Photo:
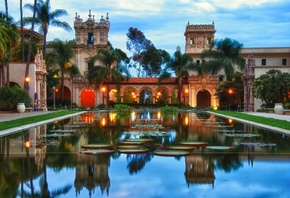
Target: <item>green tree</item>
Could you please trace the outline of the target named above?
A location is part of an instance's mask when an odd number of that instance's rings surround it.
[[[52,11],[51,8],[50,4],[50,0],[42,1],[44,0],[39,0],[36,4],[36,11],[35,9],[36,15],[35,20],[31,17],[25,17],[23,20],[24,25],[30,24],[34,21],[35,25],[39,25],[39,30],[44,36],[43,50],[44,49],[43,55],[45,59],[46,53],[46,42],[48,31],[49,25],[62,28],[67,31],[72,31],[72,29],[68,23],[64,21],[61,21],[57,18],[68,15],[67,11],[63,9],[59,9]],[[24,5],[24,8],[26,8],[32,11],[34,11],[34,5],[29,3]]]
[[[233,97],[233,101],[230,102],[234,104],[239,104],[243,103],[244,99],[244,92],[243,77],[243,73],[239,72],[235,72],[232,81],[227,81],[222,84],[220,84],[218,88],[216,90],[216,95],[220,100],[220,102],[227,98]],[[229,90],[232,90],[232,93],[229,93]],[[232,95],[234,96],[231,96]]]
[[[161,75],[160,75],[158,79],[159,83],[164,79],[171,77],[172,73],[169,71],[173,71],[176,77],[176,78],[178,85],[178,92],[177,97],[178,101],[178,105],[181,105],[181,96],[183,84],[183,80],[187,79],[187,78],[189,74],[189,70],[194,70],[194,66],[192,62],[192,57],[186,54],[182,54],[180,50],[177,50],[174,54],[169,63],[164,69]]]
[[[137,67],[134,63],[133,68],[134,66],[137,70],[137,76],[140,77],[141,71],[141,67],[143,62],[143,58],[144,54],[141,53],[144,52],[152,45],[151,41],[146,38],[142,31],[141,31],[136,28],[130,27],[127,34],[128,39],[127,40],[126,45],[128,50],[133,53],[133,56],[131,57],[133,61],[137,62],[138,66]]]
[[[267,72],[254,80],[253,86],[252,88],[253,96],[256,98],[260,99],[264,102],[265,102],[267,106],[274,106],[275,103],[279,102],[283,102],[288,100],[288,93],[290,85],[290,74],[285,72],[283,74],[280,70],[272,69]]]
[[[17,41],[19,37],[19,33],[17,29],[17,27],[13,19],[13,18],[2,12],[0,12],[0,67],[2,75],[0,75],[4,77],[4,68],[6,65],[7,69],[6,79],[7,85],[9,82],[9,63],[11,56],[11,48],[16,45]],[[5,79],[2,79],[2,82],[5,83]]]
[[[120,84],[122,80],[130,78],[130,76],[129,72],[125,66],[122,64],[127,63],[128,63],[128,58],[127,56],[122,50],[118,49],[114,49],[108,50],[103,49],[99,50],[98,54],[91,58],[90,61],[90,65],[88,75],[88,79],[90,83],[94,82],[97,86],[98,87],[103,84],[107,82],[107,89],[109,89],[109,79],[111,79],[115,82],[117,83],[117,88],[119,89],[120,88]],[[109,90],[107,90],[107,103],[108,105],[109,95]],[[96,62],[97,64],[98,65],[93,66]]]
[[[69,61],[73,56],[74,54],[73,47],[75,44],[75,42],[73,41],[67,41],[65,42],[58,39],[56,39],[49,43],[49,46],[53,49],[52,53],[54,58],[55,59],[59,69],[60,69],[61,75],[61,81],[60,85],[61,93],[61,101],[63,104],[64,96],[64,73],[65,73],[67,68],[72,66]]]
[[[146,73],[142,76],[155,77],[159,76],[162,70],[162,65],[163,65],[167,64],[170,60],[170,56],[168,52],[164,50],[160,49],[157,49],[154,45],[150,45],[147,50],[141,53],[141,55],[143,58],[142,66],[143,70]]]
[[[227,81],[231,81],[233,77],[235,70],[234,65],[237,65],[240,70],[243,70],[245,65],[245,61],[243,57],[239,55],[243,45],[244,44],[240,44],[238,41],[228,38],[224,38],[226,39],[215,40],[211,45],[209,49],[202,50],[201,57],[203,61],[203,71],[212,75],[216,75],[219,71],[224,70],[227,80]],[[208,62],[204,60],[209,59]]]

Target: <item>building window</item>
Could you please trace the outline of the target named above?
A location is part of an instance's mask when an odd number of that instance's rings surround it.
[[[261,61],[261,65],[264,66],[266,66],[266,59],[262,59]]]
[[[200,60],[196,60],[197,65],[201,64],[200,63]]]
[[[283,58],[282,61],[282,65],[285,66],[287,65],[287,59]]]
[[[211,37],[207,37],[206,42],[206,44],[211,44]]]
[[[223,81],[224,77],[225,76],[221,75],[219,77],[219,81]]]
[[[194,37],[191,37],[190,40],[190,44],[194,44]]]
[[[94,44],[94,40],[93,33],[88,33],[88,39],[87,44]]]

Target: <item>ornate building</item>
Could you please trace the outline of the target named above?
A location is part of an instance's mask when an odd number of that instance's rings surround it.
[[[94,107],[103,103],[108,104],[109,101],[116,101],[117,86],[113,81],[99,88],[89,84],[86,78],[86,73],[88,70],[90,58],[97,54],[99,49],[109,49],[109,44],[108,46],[110,25],[108,14],[105,19],[102,15],[99,22],[94,21],[96,20],[89,10],[88,18],[85,22],[76,14],[74,24],[76,41],[75,56],[72,61],[81,70],[81,75],[70,78],[68,75],[65,81],[65,97],[80,106]],[[191,106],[206,107],[220,107],[220,100],[215,96],[217,87],[226,80],[222,70],[216,75],[199,75],[195,72],[191,71],[189,76],[183,84],[182,90],[182,102]],[[145,95],[149,93],[151,102],[156,103],[161,93],[168,103],[172,103],[172,96],[176,93],[178,88],[173,78],[158,86],[157,79],[145,78],[131,78],[130,80],[122,83],[120,89],[121,93],[121,101],[125,102],[126,94],[131,93],[132,100],[138,103],[144,102],[146,97]],[[261,63],[251,67],[254,77],[258,77],[262,74],[273,68],[277,68],[289,72],[290,47],[285,48],[242,48],[241,55],[247,60],[250,54],[251,59]],[[185,53],[191,56],[198,65],[202,61],[200,55],[203,50],[209,48],[215,37],[215,23],[198,25],[187,23],[184,34],[185,38]],[[251,94],[247,93],[246,97],[248,101],[246,104],[251,106],[247,106],[247,111],[257,110],[261,106],[261,101],[253,98]],[[254,78],[245,77],[244,80],[248,79],[246,83],[248,84],[247,91]]]

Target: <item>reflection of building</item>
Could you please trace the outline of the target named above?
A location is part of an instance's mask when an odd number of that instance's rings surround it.
[[[186,168],[185,175],[186,181],[188,185],[191,184],[212,184],[214,187],[214,182],[215,178],[214,173],[214,165],[213,161],[204,159],[201,155],[189,155],[185,157]]]
[[[108,170],[110,162],[110,155],[99,156],[93,155],[88,155],[80,154],[77,156],[76,173],[75,182],[74,182],[76,190],[76,193],[79,194],[83,187],[87,189],[89,192],[90,198],[94,190],[99,186],[102,193],[103,194],[105,190],[108,196],[109,195],[110,181]]]

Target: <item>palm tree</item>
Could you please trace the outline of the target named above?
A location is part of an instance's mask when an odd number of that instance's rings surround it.
[[[239,55],[243,45],[236,41],[229,38],[225,38],[225,39],[216,40],[216,41],[212,43],[209,49],[204,50],[201,54],[201,58],[203,59],[203,67],[205,72],[210,74],[215,75],[220,71],[223,69],[225,73],[227,80],[227,81],[231,81],[233,77],[235,71],[234,66],[236,64],[240,70],[243,70],[245,65],[245,61],[243,57]],[[208,61],[204,61],[207,57],[209,59]]]
[[[54,54],[54,58],[56,61],[60,69],[61,73],[61,99],[62,103],[64,99],[64,76],[65,70],[67,67],[71,67],[70,60],[72,58],[74,54],[73,47],[75,43],[76,42],[72,41],[64,42],[58,39],[56,39],[50,43],[49,42],[49,46],[53,48],[52,54]]]
[[[33,40],[34,24],[35,24],[36,12],[37,0],[34,0],[33,9],[33,13],[31,27],[29,43],[28,54],[27,56],[26,67],[24,79],[25,79],[24,82],[24,86],[27,92],[29,91],[29,85],[28,83],[30,82],[26,82],[26,80],[29,76],[29,72],[30,60],[32,48]]]
[[[92,57],[90,61],[91,65],[92,65],[97,61],[101,65],[91,66],[89,69],[88,75],[88,79],[90,83],[94,82],[97,86],[98,87],[102,84],[106,82],[107,84],[107,89],[109,88],[109,79],[111,79],[117,83],[117,87],[119,90],[120,86],[120,82],[124,79],[128,79],[130,76],[129,72],[126,67],[122,65],[122,61],[129,62],[129,60],[126,54],[122,50],[118,49],[107,50],[101,49],[96,56]],[[107,104],[108,104],[109,97],[109,93],[107,90]]]
[[[165,68],[163,72],[158,79],[159,83],[164,79],[171,77],[171,73],[167,71],[170,70],[172,70],[175,74],[178,85],[178,94],[177,96],[179,106],[181,103],[181,95],[183,83],[183,79],[187,79],[185,78],[188,77],[189,73],[188,71],[190,70],[194,70],[194,65],[192,62],[192,57],[186,54],[182,54],[180,50],[177,50],[174,54],[169,63]]]
[[[45,59],[46,53],[46,42],[48,31],[49,25],[62,28],[68,31],[71,31],[72,29],[68,23],[64,21],[59,21],[61,20],[57,19],[59,17],[68,15],[67,11],[63,9],[59,9],[52,11],[51,12],[50,0],[42,1],[44,0],[38,0],[37,4],[36,5],[36,17],[33,21],[33,17],[26,17],[23,19],[24,25],[31,24],[34,20],[35,24],[40,26],[40,32],[44,34],[44,39],[43,48],[44,50],[43,55]],[[29,9],[32,11],[34,10],[34,6],[31,4],[25,4],[24,7]]]
[[[18,39],[19,33],[17,29],[17,27],[13,20],[13,18],[4,14],[5,13],[0,12],[0,56],[1,68],[2,72],[4,71],[4,67],[6,64],[7,70],[7,77],[6,81],[8,86],[9,84],[9,62],[11,55],[11,48],[16,45]],[[4,73],[2,73],[2,77],[4,77]]]

